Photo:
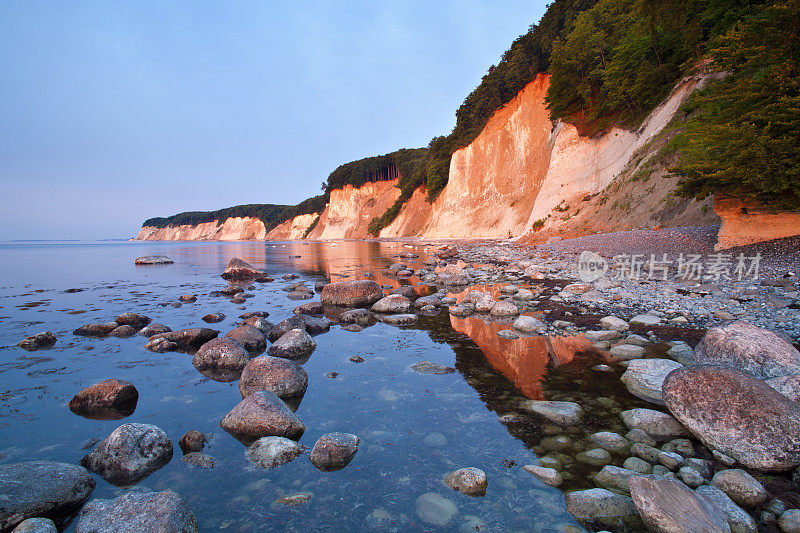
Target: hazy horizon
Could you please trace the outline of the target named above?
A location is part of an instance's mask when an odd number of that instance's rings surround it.
[[[0,240],[125,238],[135,235],[145,219],[193,210],[212,210],[247,203],[294,204],[320,192],[320,183],[340,164],[406,147],[424,147],[433,136],[450,133],[456,109],[517,36],[542,17],[545,2],[508,1],[504,5],[456,2],[352,2],[342,6],[320,1],[298,6],[268,6],[258,2],[138,2],[134,3],[11,1],[0,4],[0,43],[6,52],[0,60],[5,82],[0,88],[3,122],[0,126],[0,169],[7,200],[0,211]]]

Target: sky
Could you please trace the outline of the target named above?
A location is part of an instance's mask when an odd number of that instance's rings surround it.
[[[425,146],[433,136],[450,133],[456,109],[517,36],[542,17],[545,1],[356,0],[276,2],[260,1],[151,0],[121,1],[3,0],[0,9],[0,240],[129,238],[135,235],[146,218],[193,210],[213,210],[246,203],[294,204],[320,193],[320,185],[339,164],[408,147]]]

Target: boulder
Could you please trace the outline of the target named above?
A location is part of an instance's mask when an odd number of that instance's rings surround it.
[[[711,533],[731,533],[727,517],[711,500],[695,492],[677,480],[652,476],[631,477],[629,482],[632,499],[645,525],[651,530],[658,533],[682,533],[686,531],[701,531]]]
[[[695,359],[698,364],[711,364],[728,366],[749,373],[758,378],[765,379],[800,374],[800,352],[785,339],[770,331],[742,321],[737,321],[720,326],[710,328],[695,349]]]
[[[135,313],[127,312],[118,316],[114,321],[121,326],[131,326],[136,330],[140,330],[152,322],[151,318]]]
[[[303,329],[292,329],[275,341],[268,349],[268,354],[275,357],[305,361],[312,354],[316,347],[316,343],[312,337]]]
[[[620,318],[613,316],[607,316],[600,319],[600,323],[601,327],[605,330],[621,331],[627,331],[629,328],[629,324],[624,320]]]
[[[225,337],[237,340],[251,356],[261,354],[266,350],[267,346],[266,338],[260,330],[251,325],[244,325],[236,328],[226,334]]]
[[[137,330],[134,327],[127,325],[118,326],[118,327],[111,331],[109,335],[114,337],[121,338],[129,338],[135,335]]]
[[[226,319],[226,315],[223,313],[216,312],[214,313],[210,313],[205,315],[201,318],[204,322],[209,323],[218,323]]]
[[[137,389],[130,382],[113,379],[109,379],[93,385],[82,390],[73,397],[69,403],[69,408],[74,413],[89,418],[102,420],[111,419],[119,419],[134,413],[138,400],[139,394]]]
[[[271,469],[290,462],[301,455],[305,451],[305,447],[285,437],[271,436],[259,438],[248,447],[245,453],[249,461],[256,466],[263,468]]]
[[[335,432],[322,435],[315,444],[310,454],[310,462],[321,471],[332,471],[339,470],[347,466],[357,452],[360,440],[357,436],[352,434]]]
[[[641,520],[631,498],[623,495],[617,494],[605,489],[596,488],[576,491],[566,494],[566,510],[582,523],[603,528],[620,529],[621,522],[634,529],[641,525]]]
[[[159,255],[154,255],[152,256],[143,256],[135,259],[135,265],[156,265],[171,264],[175,262],[167,256]]]
[[[321,293],[321,300],[323,305],[327,305],[347,307],[358,307],[369,306],[381,299],[383,296],[383,292],[380,286],[376,282],[368,280],[355,280],[353,281],[347,281],[330,283],[324,286]]]
[[[680,363],[667,359],[637,359],[630,362],[625,373],[621,376],[621,380],[633,395],[655,404],[664,405],[661,392],[663,382],[669,372],[682,367]]]
[[[80,336],[103,337],[107,336],[115,329],[119,326],[116,322],[109,322],[105,323],[96,323],[86,324],[74,330],[73,329],[73,334]]]
[[[142,336],[149,337],[163,333],[171,332],[172,331],[169,327],[159,323],[151,323],[139,330],[138,334]]]
[[[556,469],[535,465],[524,465],[523,469],[532,474],[543,483],[549,486],[556,487],[563,483],[563,477]]]
[[[298,364],[288,359],[264,355],[250,360],[244,368],[239,381],[239,389],[243,398],[259,390],[267,390],[282,399],[295,398],[303,395],[308,385],[308,376],[305,370]]]
[[[199,531],[197,521],[184,499],[172,490],[160,492],[139,492],[126,494],[114,499],[95,499],[87,503],[81,511],[76,533],[134,533],[151,532],[174,533],[195,533]]]
[[[441,305],[441,299],[440,297],[433,295],[418,298],[414,303],[414,308],[420,309],[427,306],[440,307]]]
[[[765,489],[758,481],[745,471],[740,469],[719,470],[712,479],[712,484],[721,490],[736,503],[745,507],[754,508],[767,501],[768,495]]]
[[[443,528],[449,524],[458,513],[458,506],[451,500],[433,492],[429,492],[418,497],[415,502],[415,510],[420,519],[427,524],[439,528]]]
[[[447,475],[444,480],[445,484],[451,488],[465,494],[474,496],[479,495],[484,495],[488,484],[486,475],[483,470],[473,467],[467,467],[452,472]]]
[[[190,430],[183,435],[179,441],[179,446],[184,454],[190,453],[199,452],[203,449],[206,441],[205,437],[201,432],[194,430]]]
[[[230,261],[226,269],[221,275],[222,278],[228,280],[234,280],[251,279],[263,276],[264,274],[262,271],[258,270],[243,260],[238,258],[233,258]]]
[[[34,461],[32,462],[12,463],[0,465],[0,530],[7,531],[26,519],[45,516],[56,518],[69,514],[80,506],[93,492],[96,482],[85,468],[76,465],[47,461]]]
[[[596,481],[605,488],[630,494],[630,488],[629,484],[631,478],[642,475],[639,472],[611,465],[604,465],[600,471],[595,476]]]
[[[781,514],[777,522],[782,533],[800,533],[800,509],[789,509]]]
[[[413,308],[411,301],[407,298],[398,294],[391,294],[382,298],[372,305],[371,310],[376,313],[391,314],[406,314],[412,312]]]
[[[51,331],[46,331],[27,337],[18,343],[17,346],[29,351],[33,351],[50,347],[54,345],[57,340],[55,335]]]
[[[272,328],[267,335],[270,342],[274,342],[286,333],[293,329],[301,329],[312,335],[320,334],[329,330],[331,323],[327,318],[319,318],[308,315],[300,314],[302,315],[295,315],[279,323]]]
[[[641,315],[638,315],[632,318],[629,323],[636,325],[653,326],[661,323],[662,319],[657,316],[649,314],[645,314]]]
[[[321,302],[308,302],[310,303],[303,304],[293,309],[293,313],[300,315],[321,315],[325,312],[323,306]]]
[[[542,401],[530,400],[524,403],[528,409],[536,413],[561,426],[569,426],[578,424],[581,420],[583,415],[583,410],[577,403],[562,401]]]
[[[746,467],[766,471],[785,471],[800,465],[800,406],[775,390],[761,380],[741,371],[726,367],[710,365],[697,365],[676,370],[670,373],[664,381],[663,397],[667,407],[690,431],[708,447],[734,459]]]
[[[635,359],[644,357],[645,351],[643,347],[632,344],[620,344],[610,348],[609,351],[612,355],[620,359],[625,360]]]
[[[248,353],[245,349],[236,339],[228,337],[223,337],[210,340],[201,346],[197,351],[193,358],[193,366],[201,371],[206,370],[241,371],[250,359]]]
[[[188,328],[190,329],[177,330],[159,334],[149,338],[149,342],[145,347],[154,352],[153,347],[158,347],[157,341],[162,340],[168,343],[176,345],[174,349],[179,351],[194,352],[207,342],[217,337],[219,333],[217,330],[206,328]]]
[[[523,315],[516,318],[512,325],[514,329],[523,333],[537,333],[546,331],[547,326],[537,318],[531,316]]]
[[[25,520],[15,527],[12,533],[58,533],[58,530],[55,524],[52,520],[45,518],[30,518]]]
[[[509,301],[504,300],[500,300],[491,307],[490,314],[497,317],[512,316],[516,316],[520,314],[519,310],[515,304]]]
[[[672,416],[664,412],[648,409],[638,408],[621,412],[620,415],[624,423],[631,429],[640,429],[657,440],[667,440],[688,435],[688,433],[681,423]]]
[[[737,505],[723,492],[715,486],[707,485],[703,485],[695,489],[697,493],[713,501],[719,510],[726,515],[731,529],[732,533],[756,533],[757,529],[756,523],[752,516]]]
[[[281,399],[269,391],[260,390],[249,395],[225,415],[219,426],[238,439],[246,443],[250,443],[261,437],[268,436],[280,436],[296,440],[300,438],[305,430],[305,426]]]
[[[135,423],[127,423],[117,428],[90,453],[81,460],[81,464],[89,470],[98,474],[108,481],[116,485],[127,486],[134,484],[168,462],[173,455],[173,445],[165,432],[154,425]]]
[[[386,324],[396,326],[406,326],[415,324],[418,320],[417,315],[413,314],[396,314],[394,315],[386,315],[381,318],[381,321]]]

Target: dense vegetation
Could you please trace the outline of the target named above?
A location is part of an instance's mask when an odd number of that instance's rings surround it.
[[[796,0],[769,2],[767,6],[751,6],[729,30],[712,40],[707,55],[714,70],[728,74],[726,78],[696,95],[689,104],[689,117],[685,129],[673,142],[681,154],[680,163],[674,170],[683,177],[678,191],[685,196],[703,197],[720,191],[733,196],[752,198],[778,209],[800,209],[800,1]]]

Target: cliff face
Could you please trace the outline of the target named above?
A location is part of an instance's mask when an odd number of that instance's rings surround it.
[[[300,215],[277,226],[271,230],[266,236],[266,240],[297,240],[303,238],[308,228],[319,215],[316,213],[310,214]]]
[[[396,187],[397,180],[368,182],[359,188],[348,185],[343,188],[331,191],[330,200],[313,231],[309,235],[309,239],[333,239],[364,238],[369,236],[368,226],[372,219],[381,216],[396,200],[400,194],[400,190]]]
[[[259,219],[247,217],[228,218],[222,225],[217,225],[217,221],[209,222],[196,225],[187,225],[159,228],[148,226],[143,227],[134,240],[214,240],[227,241],[242,240],[265,239],[266,231],[264,224]]]
[[[721,250],[779,238],[800,235],[800,212],[787,212],[775,213],[753,201],[747,201],[717,196],[714,202],[714,209],[722,221],[715,250]]]

